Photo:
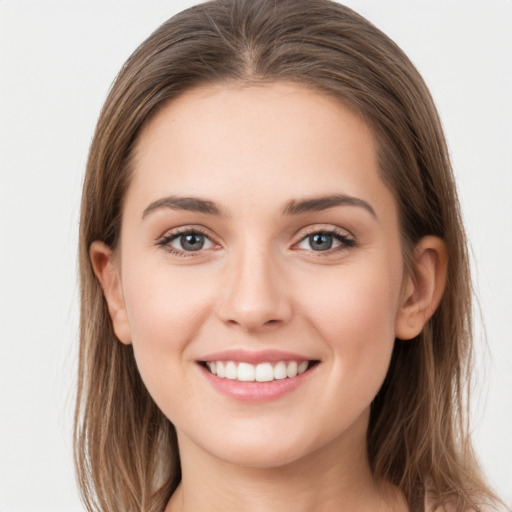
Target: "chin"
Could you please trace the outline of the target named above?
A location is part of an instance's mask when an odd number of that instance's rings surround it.
[[[317,436],[312,435],[314,428],[305,428],[298,432],[294,432],[288,427],[282,427],[278,432],[274,429],[266,429],[261,423],[258,428],[249,433],[240,429],[238,436],[231,431],[215,438],[209,444],[204,443],[202,448],[207,451],[215,458],[237,466],[249,468],[262,469],[283,468],[309,459],[322,451],[325,447],[330,454],[337,449],[335,447],[337,436],[332,439],[331,435]]]
[[[264,446],[259,443],[252,446],[231,446],[225,452],[219,453],[211,453],[216,457],[236,466],[258,469],[266,469],[281,468],[292,464],[298,461],[304,457],[304,453],[298,452],[297,448],[279,447],[272,443],[268,443]]]

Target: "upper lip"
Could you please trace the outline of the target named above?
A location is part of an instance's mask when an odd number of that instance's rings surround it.
[[[248,363],[255,364],[266,362],[293,361],[297,361],[298,362],[315,360],[306,356],[290,352],[271,349],[267,350],[252,351],[244,349],[229,349],[208,354],[197,360],[202,362],[221,361],[246,362]]]

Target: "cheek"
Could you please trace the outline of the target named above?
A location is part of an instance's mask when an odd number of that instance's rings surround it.
[[[182,270],[165,265],[139,266],[135,264],[133,270],[127,267],[124,291],[126,304],[134,345],[144,345],[149,344],[176,347],[188,340],[199,326],[202,312],[210,301],[210,287],[207,280],[202,279],[189,268]]]
[[[341,269],[339,275],[323,280],[317,280],[315,287],[311,288],[304,309],[308,311],[310,322],[320,334],[332,356],[333,369],[338,376],[350,382],[353,389],[373,396],[378,390],[387,372],[395,338],[395,322],[401,286],[401,270],[395,265],[368,265]]]
[[[157,402],[161,401],[160,393],[172,384],[173,376],[180,376],[185,363],[190,359],[188,349],[202,327],[208,314],[208,309],[211,302],[211,286],[200,276],[190,276],[195,272],[191,268],[181,269],[164,265],[135,265],[130,268],[127,264],[124,290],[134,352],[141,377]]]
[[[364,333],[372,333],[376,336],[383,334],[394,334],[394,324],[398,308],[401,285],[401,273],[395,264],[386,265],[385,263],[374,265],[356,265],[340,268],[338,272],[327,273],[323,276],[316,275],[314,286],[309,286],[302,294],[305,298],[304,308],[309,309],[322,326],[333,334],[335,338],[342,336],[347,343],[351,339],[355,341]],[[339,336],[334,335],[339,330]]]
[[[193,388],[182,384],[189,378],[187,371],[191,358],[189,349],[204,324],[211,301],[211,286],[200,276],[191,277],[191,268],[181,269],[164,265],[137,265],[135,260],[125,267],[124,293],[132,337],[132,343],[137,366],[142,379],[153,399],[169,418],[179,418],[193,398]]]

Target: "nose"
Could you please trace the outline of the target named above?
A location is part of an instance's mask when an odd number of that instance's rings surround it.
[[[252,251],[247,250],[231,261],[226,271],[227,277],[220,302],[218,306],[218,315],[223,322],[229,325],[237,327],[247,332],[257,332],[273,328],[288,322],[292,315],[292,307],[282,266],[278,265],[270,254],[261,249]]]

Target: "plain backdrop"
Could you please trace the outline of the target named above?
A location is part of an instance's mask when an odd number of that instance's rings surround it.
[[[110,85],[125,59],[155,28],[175,12],[192,5],[193,1],[0,0],[0,512],[71,512],[83,510],[76,490],[72,464],[71,433],[77,352],[78,305],[76,248],[80,193],[87,153],[97,117]],[[486,327],[489,350],[484,350],[480,327],[477,350],[479,383],[473,424],[475,443],[489,477],[503,497],[512,505],[512,202],[512,0],[351,0],[346,3],[371,20],[403,48],[423,74],[438,105],[450,147],[472,250],[477,290]]]

